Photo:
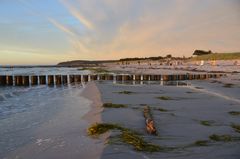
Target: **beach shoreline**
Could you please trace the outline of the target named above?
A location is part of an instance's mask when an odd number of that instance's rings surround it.
[[[42,87],[38,88],[45,91],[42,96],[43,100],[41,104],[35,103],[35,98],[31,98],[36,108],[30,109],[26,112],[18,113],[6,119],[0,121],[1,129],[1,144],[5,149],[2,150],[0,154],[0,158],[8,159],[17,158],[51,159],[55,158],[62,159],[69,158],[73,159],[84,158],[95,159],[100,158],[103,150],[106,138],[104,138],[105,135],[98,139],[94,139],[88,136],[87,132],[87,128],[93,123],[101,121],[101,114],[95,112],[96,108],[100,108],[101,102],[94,83],[89,83],[85,88],[80,85],[74,85],[66,87],[58,87],[54,88]],[[25,94],[38,94],[39,89],[29,89],[29,93]],[[52,95],[49,101],[43,101],[45,100],[48,92]],[[11,128],[8,123],[10,122],[17,125]],[[11,140],[15,146],[9,147]],[[36,123],[32,123],[32,120],[36,120]],[[44,102],[46,105],[42,106]],[[35,90],[35,93],[31,92]],[[21,138],[17,137],[21,135]],[[28,122],[27,124],[23,122]]]

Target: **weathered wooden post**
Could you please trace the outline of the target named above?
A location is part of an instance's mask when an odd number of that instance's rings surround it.
[[[132,80],[132,76],[130,75],[123,75],[122,77],[124,81],[128,81]]]
[[[143,80],[145,81],[149,81],[150,76],[148,75],[143,75]]]
[[[200,74],[197,74],[196,79],[200,80],[198,79],[200,79]]]
[[[194,74],[190,74],[189,78],[190,80],[194,80],[195,79],[195,75]]]
[[[68,76],[66,75],[62,75],[62,82],[64,85],[68,84]]]
[[[133,81],[137,80],[136,79],[136,75],[133,75]]]
[[[195,80],[196,78],[196,74],[192,74],[192,80]]]
[[[178,79],[178,75],[175,74],[171,76],[174,78],[171,80],[177,81]]]
[[[216,73],[216,78],[220,78],[221,76],[221,74],[219,72],[217,75]]]
[[[129,80],[128,75],[122,75],[122,80],[124,81],[128,81]]]
[[[74,83],[75,82],[75,78],[74,75],[69,75],[69,79],[70,83]]]
[[[31,76],[31,85],[38,85],[38,76]]]
[[[209,79],[210,78],[213,78],[212,74],[208,74]]]
[[[82,82],[81,75],[74,75],[74,79],[75,83],[81,83]]]
[[[7,76],[0,76],[0,84],[1,86],[5,86],[7,84],[6,77]]]
[[[29,86],[29,82],[30,84],[29,80],[29,76],[23,76],[23,80],[22,84],[25,86]]]
[[[40,77],[39,75],[39,81],[40,85],[46,85],[46,76],[45,75],[41,75]],[[51,77],[50,76],[50,78],[51,78]],[[49,78],[48,77],[48,79],[49,79]]]
[[[143,81],[143,75],[140,75],[140,80]]]
[[[141,81],[141,75],[135,75],[135,81]]]
[[[201,80],[206,79],[205,74],[200,74],[200,78]]]
[[[21,76],[14,76],[15,80],[15,86],[19,86],[23,85],[23,77]]]
[[[91,75],[88,75],[88,81],[91,81]]]
[[[62,79],[61,75],[55,75],[55,79],[56,85],[61,85],[62,83]]]
[[[207,73],[206,75],[205,73],[205,79],[208,79],[209,78]]]
[[[179,79],[177,80],[185,80],[185,75],[181,74],[180,76],[179,74]]]
[[[100,80],[106,80],[106,76],[104,74],[100,74],[99,77]]]
[[[52,75],[48,75],[48,85],[54,85],[54,76]]]
[[[14,85],[13,84],[13,76],[6,76],[6,84],[10,86]]]
[[[110,81],[114,80],[114,76],[110,74],[107,75],[107,80],[111,80]]]
[[[123,75],[117,75],[116,78],[117,81],[122,81],[123,79]]]
[[[90,77],[92,81],[98,80],[97,79],[98,76],[96,75],[91,75]]]
[[[168,77],[164,77],[166,80],[163,81],[170,81],[174,80],[174,75],[164,75]]]
[[[183,75],[185,81],[186,80],[188,79],[186,74]]]
[[[161,79],[161,75],[151,75],[150,78],[150,80],[155,81],[160,81]]]
[[[88,75],[83,75],[83,80],[84,82],[88,82]]]
[[[164,81],[168,81],[169,79],[169,75],[162,75],[162,80]]]

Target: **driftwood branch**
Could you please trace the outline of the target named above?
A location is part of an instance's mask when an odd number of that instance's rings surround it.
[[[151,110],[149,106],[145,106],[144,109],[144,113],[143,111],[145,120],[146,128],[147,132],[150,134],[157,135],[157,133],[156,129],[154,125],[154,122],[152,117]]]

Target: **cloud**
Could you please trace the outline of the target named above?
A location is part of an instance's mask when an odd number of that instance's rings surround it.
[[[56,27],[60,30],[64,32],[65,33],[69,34],[71,36],[75,36],[75,33],[73,32],[67,27],[62,24],[61,24],[57,21],[49,17],[47,17],[47,20]]]
[[[74,7],[71,3],[68,2],[70,1],[64,0],[60,0],[61,3],[69,10],[72,15],[76,18],[84,25],[89,29],[94,29],[94,27],[92,23],[82,15],[78,9]]]

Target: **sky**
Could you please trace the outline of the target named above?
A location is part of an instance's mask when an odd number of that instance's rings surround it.
[[[62,61],[77,60],[90,60],[117,59],[129,57],[138,57],[165,56],[168,54],[175,56],[191,56],[195,49],[210,50],[214,52],[240,52],[240,0],[0,0],[0,65],[48,64],[55,64]]]

